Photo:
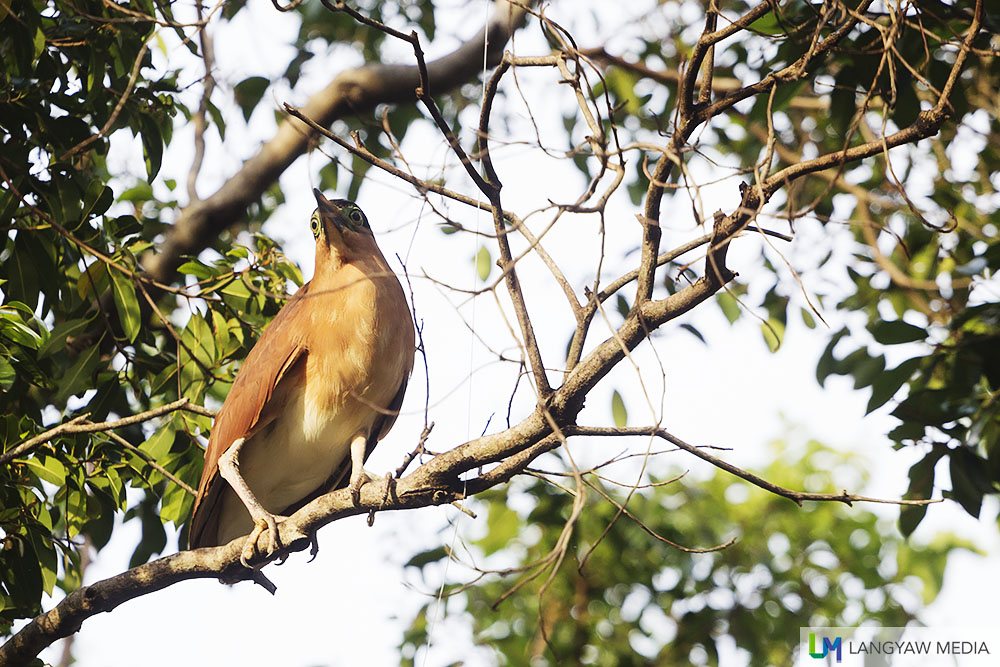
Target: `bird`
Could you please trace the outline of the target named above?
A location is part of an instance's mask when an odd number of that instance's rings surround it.
[[[316,245],[314,277],[284,304],[244,360],[211,430],[189,528],[189,547],[219,546],[247,534],[239,561],[246,567],[257,555],[257,538],[267,530],[268,558],[279,548],[277,524],[319,494],[348,486],[356,503],[362,486],[373,478],[362,467],[374,447],[393,426],[401,406],[414,358],[414,326],[403,288],[378,247],[365,214],[353,201],[327,198],[314,187],[317,206],[309,221]]]

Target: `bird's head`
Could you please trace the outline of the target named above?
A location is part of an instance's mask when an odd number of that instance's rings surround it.
[[[336,265],[376,253],[380,254],[367,219],[363,211],[352,201],[340,199],[328,200],[319,189],[313,189],[318,206],[311,216],[310,225],[317,244],[317,259],[326,254],[325,260],[333,260]]]

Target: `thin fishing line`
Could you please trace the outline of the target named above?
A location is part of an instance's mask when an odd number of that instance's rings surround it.
[[[453,532],[447,560],[446,560],[439,590],[435,598],[435,613],[428,619],[427,640],[421,666],[426,667],[430,652],[434,628],[439,620],[443,619],[444,605],[443,597],[449,568],[454,556],[459,534],[459,526],[463,513],[459,511],[453,523]],[[471,304],[469,344],[469,377],[467,399],[466,442],[471,439],[472,427],[472,405],[474,384],[475,338],[474,334],[476,322],[476,306],[478,299],[473,298]],[[485,99],[487,82],[486,74],[488,59],[488,49],[490,8],[491,0],[484,0],[484,27],[481,99]],[[476,233],[473,237],[472,287],[473,292],[477,286],[478,274],[478,247],[482,213],[480,191],[477,195],[476,217],[475,217]],[[466,498],[467,481],[463,480],[463,502]]]

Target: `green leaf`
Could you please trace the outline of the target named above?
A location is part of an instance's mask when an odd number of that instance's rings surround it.
[[[92,376],[100,359],[100,346],[95,344],[80,352],[74,362],[58,382],[59,389],[53,400],[58,404],[64,403],[70,395],[74,395],[90,386]]]
[[[175,427],[172,420],[158,430],[147,440],[139,446],[139,449],[147,454],[154,460],[158,462],[163,461],[173,445],[175,438]]]
[[[910,394],[905,400],[901,402],[891,414],[901,420],[918,424],[940,426],[957,419],[971,408],[960,402],[956,402],[950,390],[946,389],[924,389]]]
[[[169,482],[162,498],[160,513],[160,518],[163,523],[170,521],[179,527],[189,517],[193,504],[194,499],[186,490],[178,486],[172,482]]]
[[[707,341],[697,328],[687,323],[682,323],[680,327],[695,336],[702,343],[707,345]]]
[[[319,169],[319,188],[322,190],[336,190],[339,172],[339,164],[337,160],[332,160]]]
[[[951,497],[958,501],[971,516],[979,518],[984,494],[996,492],[987,474],[987,462],[972,452],[967,448],[961,447],[952,451],[950,457],[950,473],[952,485]]]
[[[812,313],[808,308],[802,307],[801,310],[801,317],[803,322],[807,328],[812,329],[816,328],[816,322]]]
[[[163,138],[159,128],[151,117],[144,115],[139,115],[139,125],[141,129],[141,140],[148,181],[152,182],[160,170],[163,150]]]
[[[39,272],[40,267],[44,266],[43,253],[39,245],[37,234],[24,230],[18,230],[15,236],[11,256],[3,261],[9,281],[3,288],[4,293],[27,304],[31,308],[37,306],[39,294],[39,286],[41,279]]]
[[[421,569],[429,564],[437,562],[447,557],[447,551],[445,547],[440,546],[416,554],[405,563],[404,567],[416,567]]]
[[[99,550],[103,548],[110,540],[115,523],[115,506],[105,500],[101,503],[104,510],[100,515],[89,520],[85,525],[85,532],[93,543],[94,547]]]
[[[858,82],[857,68],[850,66],[845,66],[837,75],[835,89],[831,92],[830,109],[830,119],[839,141],[843,142],[846,137],[852,121],[857,112],[856,93]]]
[[[245,79],[234,86],[233,91],[234,98],[236,102],[240,107],[246,121],[248,121],[267,88],[270,82],[267,78],[260,76],[252,76]]]
[[[832,374],[836,373],[838,361],[834,355],[834,350],[839,341],[850,333],[846,327],[845,327],[832,336],[818,362],[817,361],[816,375],[818,383],[823,386],[827,377]]]
[[[84,208],[82,214],[82,222],[90,218],[105,213],[112,204],[114,200],[114,194],[111,189],[98,180],[94,180],[88,187],[84,203]]]
[[[205,280],[210,278],[214,275],[211,269],[196,259],[182,263],[178,268],[177,271],[182,274],[195,276],[199,280]]]
[[[777,18],[775,12],[768,12],[753,22],[749,27],[752,32],[774,35],[779,35],[784,34],[786,30],[786,26],[780,23]]]
[[[625,111],[630,115],[639,115],[642,111],[642,106],[633,90],[640,79],[639,75],[621,68],[611,68],[606,72],[605,77],[609,88],[617,102],[625,102]]]
[[[903,362],[893,369],[882,372],[872,382],[872,393],[867,405],[866,414],[870,413],[888,402],[897,392],[912,376],[919,367],[922,357],[915,357]]]
[[[246,260],[249,256],[249,251],[246,247],[239,245],[235,245],[226,251],[226,257],[230,259],[241,259]]]
[[[626,407],[622,398],[619,392],[616,390],[612,393],[611,406],[612,414],[615,425],[620,428],[627,426],[628,417]]]
[[[36,332],[24,324],[22,320],[21,315],[11,309],[7,305],[0,308],[0,333],[10,340],[31,349],[38,349],[43,342],[42,337]]]
[[[54,327],[51,332],[49,338],[38,350],[38,359],[44,359],[56,353],[65,349],[67,339],[71,337],[75,337],[84,331],[88,326],[92,320],[80,318],[66,321],[59,324]]]
[[[15,368],[4,358],[0,357],[0,390],[5,391],[9,389],[13,384],[16,378]]]
[[[867,358],[861,359],[851,370],[851,374],[855,378],[854,389],[860,389],[870,385],[881,376],[885,367],[885,357],[881,354],[875,357],[867,356],[867,350],[865,350]]]
[[[879,321],[869,326],[869,330],[877,342],[883,345],[892,345],[925,340],[928,334],[924,328],[909,324],[901,320],[894,321]]]
[[[66,470],[62,463],[58,459],[53,456],[33,456],[24,460],[28,468],[41,479],[54,485],[61,487],[65,484]]]
[[[761,323],[761,328],[764,339],[771,353],[777,352],[780,348],[785,329],[784,323],[772,317],[765,323]]]
[[[732,325],[741,315],[741,308],[736,298],[727,292],[719,292],[717,298],[717,302],[723,313],[727,319]]]
[[[791,83],[779,85],[774,95],[771,108],[772,112],[782,111],[786,109],[794,98],[801,92],[805,85],[807,80],[803,78]]]
[[[238,276],[234,281],[233,280],[220,291],[228,305],[240,311],[244,310],[248,300],[251,295],[250,290]]]
[[[475,264],[478,277],[480,281],[486,281],[490,276],[492,269],[492,264],[490,252],[485,246],[481,246],[475,257]]]
[[[488,531],[482,539],[477,541],[477,545],[481,548],[487,557],[509,546],[517,537],[521,524],[520,518],[517,513],[502,503],[492,503],[489,510],[488,525]]]
[[[231,338],[228,321],[220,312],[212,310],[212,327],[214,331],[214,345],[217,358],[224,358],[230,349],[231,342]]]
[[[111,267],[109,270],[112,282],[113,294],[122,327],[129,342],[134,342],[141,329],[141,316],[139,304],[137,299],[135,287],[130,277]]]
[[[627,318],[629,312],[631,308],[628,302],[625,297],[619,294],[620,295],[616,295],[616,310],[623,318]]]
[[[148,561],[151,556],[162,551],[166,545],[166,534],[158,517],[147,513],[142,513],[142,538],[132,555],[129,562],[129,568],[135,567]]]
[[[36,32],[34,37],[33,44],[34,49],[33,58],[36,61],[45,49],[45,35],[40,26]]]

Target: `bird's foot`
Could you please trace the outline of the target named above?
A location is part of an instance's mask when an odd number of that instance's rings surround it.
[[[284,516],[271,514],[259,506],[254,514],[254,527],[244,544],[240,559],[241,564],[248,568],[256,567],[249,562],[254,560],[257,554],[256,543],[261,534],[267,531],[268,535],[266,556],[268,560],[280,547],[277,524],[288,518]]]
[[[372,476],[367,473],[362,467],[358,466],[352,468],[350,479],[349,488],[351,492],[352,500],[355,505],[360,505],[360,492],[364,484],[374,481]]]
[[[395,486],[395,479],[391,473],[387,473],[384,479],[385,483],[381,503],[382,508],[385,508],[387,504]],[[375,515],[377,511],[376,509],[371,509],[368,515],[367,522],[368,527],[372,527],[374,523]],[[370,480],[374,482],[376,480]]]

